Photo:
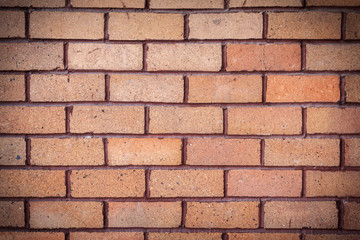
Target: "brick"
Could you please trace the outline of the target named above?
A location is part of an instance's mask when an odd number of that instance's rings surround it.
[[[181,139],[174,139],[168,138],[164,139],[146,138],[110,138],[108,145],[109,165],[180,165],[182,152],[181,151],[182,147],[182,143]]]
[[[322,234],[320,235],[306,235],[306,240],[357,240],[359,239],[359,235],[353,234],[340,235],[332,234]]]
[[[344,205],[344,229],[354,229],[359,230],[360,228],[360,203],[354,202],[346,202]]]
[[[25,165],[26,157],[26,146],[25,139],[23,138],[0,138],[0,165]]]
[[[259,224],[259,218],[258,208],[259,202],[187,202],[186,226],[190,228],[257,228]]]
[[[184,94],[184,83],[182,75],[111,75],[110,80],[110,101],[148,102],[183,102]]]
[[[71,239],[84,240],[99,240],[97,239],[110,240],[114,239],[119,240],[143,240],[144,238],[144,234],[140,232],[72,232],[70,233],[70,237]]]
[[[350,75],[345,77],[345,85],[346,101],[349,102],[360,102],[360,75]]]
[[[120,1],[116,0],[72,0],[71,3],[73,7],[94,8],[144,8],[145,6],[145,0],[124,0]]]
[[[88,69],[121,70],[142,70],[142,44],[112,44],[90,43],[70,43],[68,51],[69,61],[68,65],[70,69]]]
[[[70,126],[71,132],[78,133],[90,132],[97,133],[144,133],[144,108],[140,106],[74,106],[72,113],[70,115]]]
[[[210,76],[206,75],[190,75],[189,78],[189,95],[188,102],[193,103],[221,103],[225,102],[227,103],[258,102],[262,102],[262,79],[260,75],[214,75]]]
[[[229,240],[249,240],[247,239],[256,240],[269,240],[267,239],[276,240],[296,240],[300,239],[299,234],[287,233],[229,233]]]
[[[102,39],[104,36],[104,17],[103,13],[87,12],[69,12],[37,11],[30,14],[30,36],[33,38],[44,38],[67,39]],[[48,19],[45,22],[44,19]]]
[[[63,240],[65,237],[64,233],[58,232],[50,232],[52,233],[46,232],[0,232],[0,239],[3,240],[8,240],[12,239],[21,240]]]
[[[3,197],[60,197],[65,196],[66,189],[65,184],[65,172],[58,170],[0,170],[1,174],[0,179],[2,183],[0,186],[0,195]]]
[[[147,60],[148,66],[148,71],[170,70],[179,71],[183,70],[188,71],[218,71],[221,69],[222,61],[221,44],[213,44],[177,43],[175,44],[148,44]]]
[[[0,75],[0,101],[24,101],[25,99],[25,80],[23,75]]]
[[[177,240],[181,239],[192,240],[205,240],[203,239],[210,240],[221,240],[221,233],[179,233],[175,232],[169,233],[165,232],[159,233],[154,232],[150,232],[148,236],[148,240]]]
[[[345,165],[350,166],[360,166],[360,139],[345,139]]]
[[[31,165],[65,165],[63,166],[71,165],[104,165],[104,153],[103,142],[101,138],[69,138],[65,139],[49,138],[31,138]]]
[[[340,162],[340,141],[337,139],[265,139],[265,154],[264,159],[265,165],[270,166],[339,166]]]
[[[66,5],[65,4],[64,0],[0,0],[0,6],[11,7],[55,7],[63,7]]]
[[[7,11],[3,11],[1,12],[0,13],[0,22],[2,23],[0,26],[0,38],[24,37],[25,37],[25,16],[24,12]]]
[[[194,39],[257,39],[262,38],[262,13],[254,13],[238,12],[236,13],[205,14],[190,14],[189,21],[190,33],[189,38]]]
[[[192,138],[188,139],[187,148],[187,157],[186,164],[191,165],[260,165],[260,141],[257,139],[234,139],[212,138]]]
[[[25,225],[24,218],[25,220],[24,211],[24,202],[19,202],[1,201],[0,204],[0,226],[3,227],[24,227]],[[1,236],[0,234],[0,238],[1,240]]]
[[[221,0],[196,0],[198,1],[184,0],[180,1],[176,0],[152,0],[150,3],[150,8],[167,9],[165,8],[174,9],[191,9],[212,8],[223,8],[225,3]]]
[[[71,176],[71,195],[74,197],[143,197],[145,190],[145,174],[143,170],[107,170],[84,170],[72,171]]]
[[[346,14],[346,35],[345,33],[346,39],[360,39],[360,13],[352,12],[350,12]]]
[[[227,71],[263,71],[267,70],[274,71],[293,71],[300,70],[301,66],[301,50],[299,44],[227,44]]]
[[[359,0],[344,0],[340,1],[336,0],[306,0],[307,7],[308,6],[360,6],[360,4]]]
[[[81,74],[61,75],[53,74],[49,75],[39,74],[37,75],[32,75],[31,80],[30,89],[31,101],[40,102],[53,102],[76,101],[104,101],[105,97],[105,80],[104,75],[96,74],[89,74],[85,75]]]
[[[333,172],[311,171],[306,171],[306,196],[310,197],[321,196],[337,196],[342,197],[349,196],[353,196],[360,197],[360,172],[349,171],[343,172]]]
[[[182,40],[184,37],[184,18],[182,14],[151,13],[110,13],[109,30],[109,36],[111,40],[144,40],[148,39],[163,40]]]
[[[30,202],[30,228],[48,228],[52,229],[61,228],[99,228],[103,227],[103,216],[102,211],[103,207],[101,202],[84,202],[76,201],[78,202],[60,201],[41,201],[37,202]]]
[[[181,202],[109,202],[109,227],[133,227],[156,228],[175,228],[180,226],[181,222]]]
[[[338,225],[338,211],[336,206],[336,202],[332,201],[327,202],[313,201],[309,202],[303,201],[271,201],[265,203],[265,223],[264,227],[267,228],[323,228],[336,229]]]
[[[151,197],[223,197],[223,190],[224,186],[223,181],[223,170],[152,170],[150,177],[150,191]]]
[[[19,71],[26,70],[56,70],[64,68],[63,57],[63,48],[64,48],[62,43],[0,43],[0,54],[2,57],[0,60],[0,70],[12,70]]]
[[[306,44],[306,70],[332,70],[337,71],[356,70],[360,70],[360,44]]]
[[[65,112],[64,107],[35,107],[13,106],[2,106],[0,109],[1,114],[0,117],[0,132],[3,133],[65,133]]]
[[[271,102],[336,102],[340,100],[340,91],[339,87],[340,81],[339,77],[334,75],[321,76],[317,75],[307,76],[300,75],[296,76],[282,75],[270,75],[267,79],[266,101]]]
[[[282,134],[301,134],[302,118],[301,109],[294,107],[260,107],[256,108],[244,107],[239,107],[237,108],[228,108],[228,130],[229,134],[253,135],[254,134],[259,135]]]
[[[230,0],[230,6],[231,8],[238,7],[301,7],[302,5],[302,1],[300,0]]]
[[[360,126],[358,120],[360,117],[360,109],[354,108],[324,108],[326,107],[319,108],[311,107],[307,109],[307,132],[310,133],[360,133]]]

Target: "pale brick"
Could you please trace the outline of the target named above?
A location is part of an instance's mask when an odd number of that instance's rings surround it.
[[[116,0],[72,0],[71,3],[73,7],[92,8],[144,8],[145,6],[145,0],[120,0],[122,1]]]
[[[25,139],[23,138],[0,138],[0,165],[25,165],[26,157],[26,146]]]
[[[360,13],[356,12],[350,12],[346,14],[346,35],[345,33],[346,39],[360,39]],[[360,1],[359,2],[360,4]]]
[[[65,237],[64,233],[56,232],[48,233],[50,232],[0,232],[0,239],[3,240],[63,240]]]
[[[107,240],[115,240],[113,239],[120,240],[144,240],[144,234],[141,232],[72,232],[70,233],[70,237],[71,239],[82,240],[100,240],[98,239]]]
[[[346,98],[346,102],[360,102],[360,75],[350,75],[345,77],[345,88]]]
[[[1,11],[0,14],[0,23],[1,21],[0,30],[0,38],[25,37],[25,13],[23,12],[17,11],[19,12],[11,11]],[[2,4],[0,0],[0,5]]]
[[[0,204],[0,226],[3,227],[24,227],[25,225],[25,221],[24,223],[25,218],[24,213],[24,202],[19,202],[1,201]],[[0,234],[0,238],[1,240],[1,236]]]
[[[360,230],[360,203],[354,202],[346,202],[344,205],[344,228],[347,229],[353,229]]]
[[[0,0],[0,6],[11,7],[64,7],[65,5],[65,1],[63,0]]]
[[[182,1],[176,0],[151,0],[150,3],[150,8],[154,8],[165,9],[167,8],[172,9],[191,9],[212,8],[223,8],[225,3],[221,0],[195,0],[197,1],[189,0],[180,0]]]
[[[345,165],[350,166],[360,166],[360,139],[345,139]]]
[[[25,82],[24,75],[0,75],[0,101],[24,101],[25,99]]]
[[[275,240],[299,240],[299,234],[287,233],[229,233],[229,240],[250,240],[248,239],[255,240],[270,240],[268,239]]]
[[[302,5],[302,1],[300,0],[230,0],[230,6],[231,8],[238,7],[301,7]]]
[[[324,234],[321,234],[317,235],[306,235],[306,240],[357,240],[359,239],[359,235],[357,234]]]
[[[150,232],[148,236],[148,240],[177,240],[181,239],[192,240],[205,240],[203,239],[210,240],[221,240],[221,233],[180,233],[174,232],[170,233],[164,232],[160,233]]]
[[[358,0],[344,0],[338,1],[340,0],[306,0],[307,7],[308,6],[360,6],[360,1]]]

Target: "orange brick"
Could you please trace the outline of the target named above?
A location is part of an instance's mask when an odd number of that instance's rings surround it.
[[[150,3],[150,8],[156,8],[163,9],[167,8],[172,9],[191,9],[212,8],[223,8],[225,3],[221,0],[198,0],[194,1],[190,0],[184,0],[180,1],[176,0],[152,0]]]
[[[258,216],[259,218],[258,208],[259,202],[187,202],[186,226],[190,228],[257,228],[259,224],[258,221],[259,221]]]
[[[117,70],[142,70],[142,44],[112,44],[90,43],[70,43],[68,51],[69,59],[69,69],[94,69]]]
[[[223,181],[223,170],[152,170],[150,177],[150,191],[151,197],[223,197],[223,190],[224,186]]]
[[[360,39],[360,13],[354,12],[348,12],[346,16],[346,39]]]
[[[25,99],[25,85],[24,76],[22,75],[0,75],[0,101],[24,101]]]
[[[340,197],[353,196],[360,197],[360,172],[349,171],[343,172],[333,172],[311,171],[306,171],[306,196],[310,197],[321,196],[338,196]]]
[[[180,226],[181,222],[181,202],[109,202],[109,227],[134,227],[157,228],[175,228]]]
[[[2,23],[0,26],[0,37],[2,38],[21,37],[25,37],[25,16],[24,12],[6,11],[1,11],[0,14],[0,22]]]
[[[110,82],[110,99],[113,101],[146,102],[183,102],[184,88],[184,83],[182,75],[111,75]]]
[[[270,166],[339,166],[340,162],[340,141],[337,139],[265,139],[265,165]]]
[[[145,6],[145,0],[124,0],[120,1],[116,0],[72,0],[71,3],[73,7],[94,8],[144,8]]]
[[[223,129],[223,116],[222,109],[218,107],[150,107],[150,132],[153,133],[222,133]]]
[[[192,240],[205,240],[203,239],[210,240],[221,240],[221,233],[180,233],[174,232],[170,233],[164,232],[160,233],[150,232],[148,236],[148,240],[177,240],[181,239]]]
[[[302,121],[301,110],[302,109],[293,107],[259,107],[255,108],[245,107],[240,107],[236,108],[228,108],[228,128],[229,134],[234,134],[249,135],[256,134],[260,135],[281,134],[301,134]]]
[[[345,165],[350,166],[360,166],[360,139],[345,139]]]
[[[256,139],[234,139],[212,138],[193,138],[188,140],[187,149],[187,164],[190,165],[260,165],[260,141]]]
[[[31,138],[31,164],[36,165],[104,165],[104,155],[103,142],[101,138],[89,138],[91,139],[83,138],[70,138],[66,139],[46,138]]]
[[[46,170],[0,170],[0,179],[2,184],[0,186],[0,195],[3,197],[58,197],[65,196],[65,172],[63,171],[54,170],[50,171]]]
[[[15,202],[1,201],[0,204],[0,226],[3,227],[24,227],[25,225],[24,218],[25,220],[24,211],[24,202]],[[1,236],[0,234],[0,238],[1,240]]]
[[[0,232],[0,239],[5,240],[11,239],[22,240],[63,240],[65,237],[64,233],[58,232],[54,232],[50,233],[46,232]]]
[[[255,240],[269,240],[267,239],[276,240],[299,240],[299,234],[287,233],[229,233],[229,240],[250,240],[248,239]]]
[[[332,234],[322,234],[320,235],[306,235],[306,240],[357,240],[359,239],[359,235],[353,234],[340,235]]]
[[[265,228],[328,228],[333,229],[337,228],[338,224],[338,212],[335,201],[328,202],[312,201],[313,202],[297,201],[271,201],[265,203]]]
[[[353,70],[360,70],[360,44],[352,44],[346,43],[348,44],[306,44],[306,70],[336,70],[340,71]]]
[[[231,8],[236,7],[301,7],[302,5],[302,1],[300,0],[230,0],[230,6]]]
[[[109,35],[111,40],[144,40],[148,39],[165,40],[180,40],[184,38],[184,18],[182,14],[151,13],[110,13],[109,30]]]
[[[360,133],[360,125],[358,121],[360,117],[360,109],[356,108],[324,108],[326,107],[319,108],[311,107],[307,109],[307,132],[310,133]]]
[[[269,75],[267,81],[266,101],[271,102],[336,102],[340,100],[339,77],[334,75],[324,76],[313,75],[311,76],[303,76]]]
[[[357,0],[344,0],[340,1],[336,0],[306,0],[307,7],[308,6],[360,6],[360,2]]]
[[[52,229],[61,228],[99,228],[103,227],[103,216],[102,211],[103,207],[101,202],[83,202],[75,201],[77,202],[63,201],[42,201],[38,202],[30,202],[30,228],[48,228]]]
[[[360,203],[354,202],[346,202],[344,205],[344,228],[347,229],[354,229],[359,230],[360,228]]]
[[[64,48],[62,43],[0,43],[0,54],[2,57],[0,60],[0,70],[14,70],[18,71],[25,70],[55,70],[64,68],[63,57],[63,50]]]
[[[360,75],[350,75],[345,77],[345,83],[346,101],[349,102],[360,102]]]
[[[168,138],[164,139],[144,138],[113,138],[109,140],[108,146],[109,164],[112,165],[181,165],[181,154],[182,144],[181,139],[174,139]]]
[[[97,239],[109,240],[113,239],[120,240],[143,240],[144,238],[144,234],[140,232],[72,232],[70,233],[70,237],[71,239],[82,240],[99,240]]]
[[[32,107],[10,106],[2,106],[0,109],[1,114],[0,117],[0,132],[3,133],[65,133],[65,114],[64,107]]]
[[[206,71],[218,71],[221,69],[222,61],[221,44],[213,44],[177,43],[175,44],[149,44],[148,47],[147,59],[148,67],[149,71],[169,70]]]
[[[0,165],[25,165],[26,155],[26,144],[24,138],[0,138]]]
[[[228,103],[251,102],[261,102],[262,98],[262,79],[260,75],[214,75],[210,76],[206,75],[193,75],[189,77],[189,97],[188,101],[191,103],[220,103],[224,102]]]
[[[189,38],[194,39],[256,39],[262,38],[262,13],[254,13],[238,12],[236,13],[205,14],[191,14],[189,18],[189,22],[190,32]]]
[[[144,133],[144,108],[140,106],[74,106],[72,113],[70,116],[70,126],[71,132],[80,133],[84,132],[105,133]]]
[[[1,0],[0,2],[0,6],[13,7],[31,7],[29,6],[36,7],[61,7],[65,6],[65,2],[62,0]]]

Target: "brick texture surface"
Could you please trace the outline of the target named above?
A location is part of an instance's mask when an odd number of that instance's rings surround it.
[[[344,220],[344,228],[347,229],[355,229],[359,230],[360,228],[360,219],[359,215],[360,211],[360,203],[354,202],[346,202],[344,205],[344,213],[345,211]]]
[[[346,97],[346,101],[349,102],[360,102],[360,76],[358,75],[353,75],[351,76],[347,76],[345,77],[346,81],[345,89]]]
[[[300,0],[230,0],[230,7],[301,7],[302,5],[302,1]]]
[[[19,202],[1,201],[0,204],[0,226],[3,227],[22,227],[25,225],[24,220],[25,219],[24,214],[24,202]]]
[[[61,7],[65,6],[65,2],[62,0],[1,0],[0,2],[0,6],[11,7]]]
[[[23,138],[0,138],[0,165],[25,165],[26,157],[26,146],[25,139]]]
[[[229,239],[232,240],[245,240],[249,239],[258,240],[265,240],[269,239],[276,240],[297,240],[299,239],[299,235],[298,234],[286,233],[229,233]]]
[[[360,139],[345,139],[345,164],[349,166],[360,166]]]
[[[0,100],[3,101],[24,101],[25,99],[25,80],[23,75],[0,75]]]
[[[349,12],[351,13],[347,13],[346,20],[347,24],[346,33],[346,38],[349,39],[359,39],[360,37],[360,14],[355,12]]]
[[[57,240],[61,240],[65,238],[64,233],[54,232],[1,232],[0,235],[1,238],[4,239],[8,239],[27,240],[46,240],[50,239]]]
[[[141,8],[145,7],[145,1],[143,0],[124,0],[120,1],[114,0],[72,0],[71,2],[73,7],[78,7],[83,8],[81,7],[108,8]]]
[[[210,240],[220,240],[221,238],[221,234],[219,233],[149,233],[148,239],[151,240],[175,240],[179,239],[196,240],[201,240],[205,239]]]
[[[115,239],[120,240],[143,240],[144,234],[139,232],[90,232],[92,233],[86,232],[73,232],[70,234],[70,238],[74,239],[83,240],[96,240],[100,239],[107,240]]]
[[[224,4],[222,0],[196,0],[198,1],[185,0],[179,1],[175,0],[152,0],[150,4],[150,8],[154,8],[165,9],[169,8],[170,9],[192,9],[211,8],[223,8]]]
[[[358,0],[345,0],[341,1],[333,0],[307,0],[306,2],[308,6],[360,6],[360,4]]]
[[[3,11],[0,14],[0,20],[2,23],[0,26],[0,37],[3,38],[21,37],[25,37],[25,15],[23,12]]]

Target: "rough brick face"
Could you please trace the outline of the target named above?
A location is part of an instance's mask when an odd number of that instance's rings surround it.
[[[0,138],[0,165],[25,165],[26,155],[26,146],[25,139],[23,138]]]
[[[1,0],[0,2],[0,6],[13,7],[31,7],[29,6],[36,7],[61,7],[65,6],[65,2],[62,0]]]
[[[24,220],[25,219],[24,214],[24,202],[19,202],[1,201],[0,204],[0,226],[3,227],[22,227],[25,225]],[[1,239],[1,234],[0,237]]]
[[[340,1],[336,0],[306,0],[306,4],[309,6],[360,6],[360,2],[357,0],[344,0]]]
[[[74,232],[69,234],[71,239],[84,240],[96,240],[100,239],[109,240],[113,239],[120,240],[143,240],[144,238],[144,234],[139,232]]]
[[[345,165],[350,166],[360,166],[360,139],[345,139]]]
[[[285,233],[229,233],[229,240],[249,240],[247,239],[256,240],[269,240],[267,239],[276,240],[298,240],[299,238],[299,234]]]
[[[145,0],[124,0],[120,1],[116,0],[72,0],[71,3],[73,7],[88,7],[107,8],[143,8],[145,5]]]
[[[24,101],[25,99],[25,80],[23,75],[0,75],[0,101]]]
[[[23,12],[5,11],[1,11],[0,14],[0,22],[2,23],[0,26],[0,37],[3,38],[21,37],[25,37],[25,15]]]
[[[64,233],[54,232],[51,233],[47,232],[0,232],[0,238],[5,239],[27,240],[62,240],[65,238]]]
[[[150,232],[148,238],[150,240],[176,240],[180,239],[193,240],[205,240],[203,239],[210,240],[220,240],[221,238],[221,233],[175,233],[177,232],[171,233],[154,233]]]
[[[360,13],[352,12],[351,13],[347,13],[346,18],[346,39],[360,39]]]
[[[360,228],[360,203],[354,202],[346,202],[344,205],[344,228],[347,229],[354,229],[359,230]]]
[[[302,5],[302,1],[300,0],[230,0],[230,7],[301,7]]]
[[[320,234],[318,235],[306,235],[306,240],[358,240],[359,236],[360,235],[350,234],[343,235],[339,234]]]
[[[345,81],[346,81],[345,85],[346,99],[347,102],[360,102],[360,76],[358,75],[350,75],[345,77]]]
[[[165,9],[167,8],[172,9],[191,9],[212,8],[223,8],[224,4],[222,0],[199,0],[195,1],[189,0],[184,0],[180,1],[176,0],[152,0],[150,3],[150,8],[154,8]]]

